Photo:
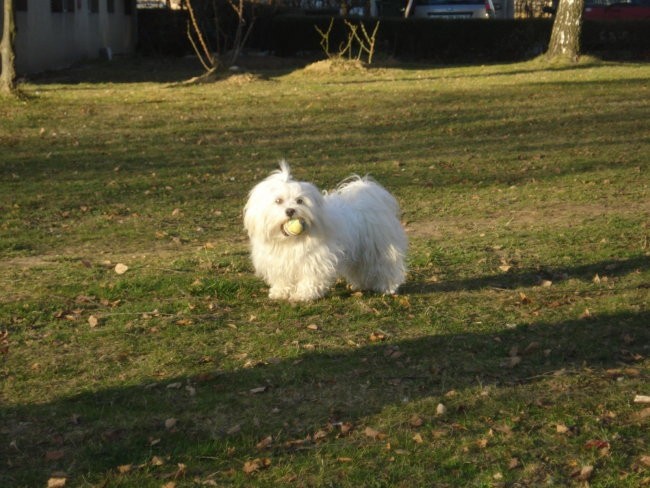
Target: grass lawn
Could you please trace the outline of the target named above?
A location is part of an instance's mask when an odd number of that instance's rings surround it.
[[[650,64],[588,62],[549,68],[538,62],[470,67],[395,67],[369,70],[309,69],[236,76],[206,85],[177,84],[200,72],[181,63],[119,60],[46,76],[22,86],[26,98],[0,102],[0,486],[181,487],[185,486],[498,487],[580,486],[635,487],[650,485],[650,404],[634,403],[635,395],[650,395]],[[298,305],[269,301],[265,284],[253,275],[241,211],[250,187],[273,170],[281,157],[290,160],[296,176],[330,189],[350,173],[371,174],[399,198],[410,243],[408,280],[397,297],[352,293],[340,282],[325,299]],[[118,275],[117,263],[129,268]]]

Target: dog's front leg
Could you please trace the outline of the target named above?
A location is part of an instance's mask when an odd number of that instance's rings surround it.
[[[302,302],[315,300],[324,296],[329,288],[329,283],[318,282],[310,280],[303,280],[298,283],[295,290],[290,294],[289,299],[291,301],[302,301]]]
[[[290,298],[292,290],[287,287],[275,285],[276,286],[271,286],[270,290],[268,295],[270,299],[275,300],[285,300]]]

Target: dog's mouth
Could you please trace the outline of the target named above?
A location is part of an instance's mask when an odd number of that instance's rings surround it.
[[[286,221],[280,226],[280,230],[283,235],[287,237],[294,237],[299,235],[303,233],[306,228],[306,224],[303,218],[294,218]]]

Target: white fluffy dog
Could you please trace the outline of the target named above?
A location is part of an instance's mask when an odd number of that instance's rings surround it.
[[[250,238],[253,264],[257,274],[270,286],[269,297],[273,299],[286,299],[292,301],[309,301],[323,296],[338,277],[344,277],[354,290],[372,290],[386,294],[394,294],[405,279],[406,270],[404,260],[407,249],[407,238],[399,220],[399,206],[394,197],[380,185],[367,177],[362,178],[354,176],[346,180],[333,192],[320,192],[314,184],[293,180],[287,162],[281,161],[280,168],[253,188],[244,209],[244,224]]]

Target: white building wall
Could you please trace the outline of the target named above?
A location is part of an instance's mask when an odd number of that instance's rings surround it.
[[[133,52],[136,44],[136,10],[134,1],[131,15],[125,15],[125,0],[114,0],[115,9],[114,13],[107,13],[107,0],[99,0],[99,13],[90,13],[90,0],[75,0],[75,12],[51,12],[50,0],[27,0],[27,11],[16,12],[16,69],[19,74],[27,74],[66,67],[78,61],[98,58],[103,50],[110,49],[113,54],[123,54]]]

